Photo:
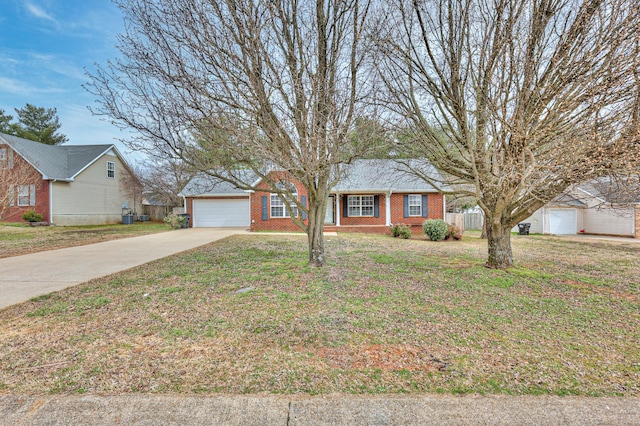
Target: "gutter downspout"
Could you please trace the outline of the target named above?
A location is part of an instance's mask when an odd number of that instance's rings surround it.
[[[54,180],[49,180],[49,225],[53,224],[53,183],[57,181],[57,179],[52,179]]]

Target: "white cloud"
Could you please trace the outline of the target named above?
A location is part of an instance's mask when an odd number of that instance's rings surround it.
[[[25,96],[36,94],[43,94],[60,93],[64,92],[63,90],[55,87],[36,87],[26,82],[17,79],[1,77],[0,75],[0,92],[16,95]]]
[[[30,2],[27,2],[26,5],[27,11],[37,18],[48,20],[53,22],[57,24],[57,20],[54,18],[40,7]]]

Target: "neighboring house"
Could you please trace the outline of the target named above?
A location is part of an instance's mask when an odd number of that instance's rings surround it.
[[[428,218],[445,219],[445,197],[423,180],[399,170],[399,164],[392,160],[358,160],[344,167],[343,177],[330,192],[325,220],[325,231],[338,230],[344,232],[387,232],[389,225],[396,223],[406,223],[418,228]],[[195,227],[214,227],[237,226],[247,227],[255,231],[269,230],[288,231],[299,231],[298,227],[293,223],[282,199],[277,195],[269,192],[266,184],[259,179],[254,179],[253,190],[248,191],[240,189],[231,184],[200,175],[187,184],[181,194],[185,199],[187,213],[191,215],[191,224]],[[283,179],[295,189],[296,197],[303,205],[307,205],[307,192],[305,187],[294,179]],[[252,173],[246,172],[245,179],[251,181]]]
[[[150,220],[155,221],[161,221],[168,215],[175,212],[175,209],[181,207],[177,202],[170,202],[152,193],[147,194],[143,194],[142,203],[142,214],[149,216]]]
[[[581,233],[631,237],[640,238],[640,194],[637,198],[629,195],[617,198],[615,194],[596,181],[589,184],[582,185],[557,198],[540,209],[523,222],[531,223],[530,233],[568,235]]]
[[[10,195],[8,204],[0,221],[9,222],[21,222],[23,213],[31,209],[43,215],[43,220],[56,225],[77,225],[115,223],[121,222],[123,205],[140,210],[140,199],[136,199],[132,186],[136,181],[128,165],[114,145],[66,145],[52,146],[0,133],[0,167],[8,169],[7,182],[1,182]],[[20,182],[11,182],[10,176],[19,173],[24,174],[26,169],[26,177],[21,177]]]

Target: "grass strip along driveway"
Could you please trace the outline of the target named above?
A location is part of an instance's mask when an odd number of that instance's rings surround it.
[[[469,236],[459,243],[393,239],[385,236],[340,234],[327,240],[328,268],[307,269],[305,236],[235,236],[210,245],[0,311],[0,393],[255,393],[436,393],[527,394],[640,396],[640,244],[571,241],[541,236],[514,236],[513,247],[519,267],[506,272],[484,269],[486,242]]]
[[[150,222],[141,222],[129,225],[115,224],[109,225],[75,226],[62,227],[48,226],[31,227],[26,225],[21,226],[0,224],[0,258],[5,258],[49,250],[89,244],[124,238],[132,237],[167,231],[171,230],[166,224]]]

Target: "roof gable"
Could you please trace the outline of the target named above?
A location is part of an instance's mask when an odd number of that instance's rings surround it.
[[[9,135],[0,134],[0,142],[4,142],[42,174],[44,179],[51,179],[71,181],[80,173],[104,154],[114,149],[114,145],[48,145],[33,141]]]

